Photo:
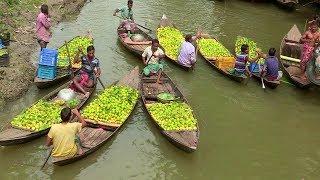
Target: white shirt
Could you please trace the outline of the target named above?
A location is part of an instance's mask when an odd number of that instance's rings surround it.
[[[144,51],[142,55],[143,58],[147,57],[146,61],[148,61],[145,63],[150,64],[157,64],[159,62],[159,58],[157,58],[162,55],[164,55],[164,53],[162,49],[160,48],[156,49],[158,50],[153,53],[151,49],[151,46],[150,46],[148,47],[144,50]],[[156,57],[152,56],[153,54],[157,56],[158,56],[158,57]]]

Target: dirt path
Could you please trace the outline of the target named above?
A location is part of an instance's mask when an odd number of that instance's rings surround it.
[[[21,4],[13,11],[5,11],[0,17],[0,25],[6,24],[11,31],[11,36],[13,40],[8,48],[10,53],[10,63],[8,67],[0,67],[0,107],[4,105],[5,101],[8,101],[16,99],[20,97],[27,91],[29,86],[33,81],[36,69],[32,65],[30,60],[31,54],[38,50],[38,46],[35,33],[35,22],[40,6],[39,0],[25,0],[25,3],[30,7],[25,7]],[[68,15],[77,15],[86,2],[88,0],[46,0],[49,7],[49,11],[53,25],[55,25],[61,21],[66,20]],[[0,9],[8,9],[8,5],[3,2],[0,2]]]

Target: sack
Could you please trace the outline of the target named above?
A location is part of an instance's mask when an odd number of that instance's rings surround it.
[[[63,89],[61,90],[60,90],[58,94],[58,98],[65,100],[63,101],[68,101],[72,99],[76,96],[74,91],[71,89]]]
[[[135,42],[141,42],[145,41],[145,39],[143,35],[141,34],[135,34],[131,36],[131,40]]]

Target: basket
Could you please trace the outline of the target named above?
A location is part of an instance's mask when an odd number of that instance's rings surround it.
[[[38,68],[37,73],[37,77],[42,79],[46,79],[53,80],[56,76],[57,70],[55,66],[49,66],[43,65],[39,65]]]
[[[39,65],[51,66],[55,66],[57,65],[58,51],[54,49],[43,48],[41,52],[40,51]]]
[[[235,64],[235,58],[233,57],[218,57],[216,60],[216,67],[217,65],[219,69],[223,69],[225,70],[234,68]]]

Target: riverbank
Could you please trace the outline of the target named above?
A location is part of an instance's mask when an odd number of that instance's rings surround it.
[[[0,67],[0,107],[4,105],[6,101],[14,100],[20,97],[28,90],[29,86],[33,81],[34,76],[36,69],[32,65],[30,60],[31,54],[39,49],[35,33],[35,21],[41,5],[43,2],[40,0],[26,0],[22,2],[14,1],[10,1],[11,5],[4,2],[0,2],[0,8],[6,10],[0,14],[0,28],[7,28],[11,33],[11,38],[12,40],[8,48],[10,53],[10,63],[8,67]],[[86,2],[86,0],[47,0],[50,15],[53,26],[64,20],[67,20],[69,15],[77,15]]]

